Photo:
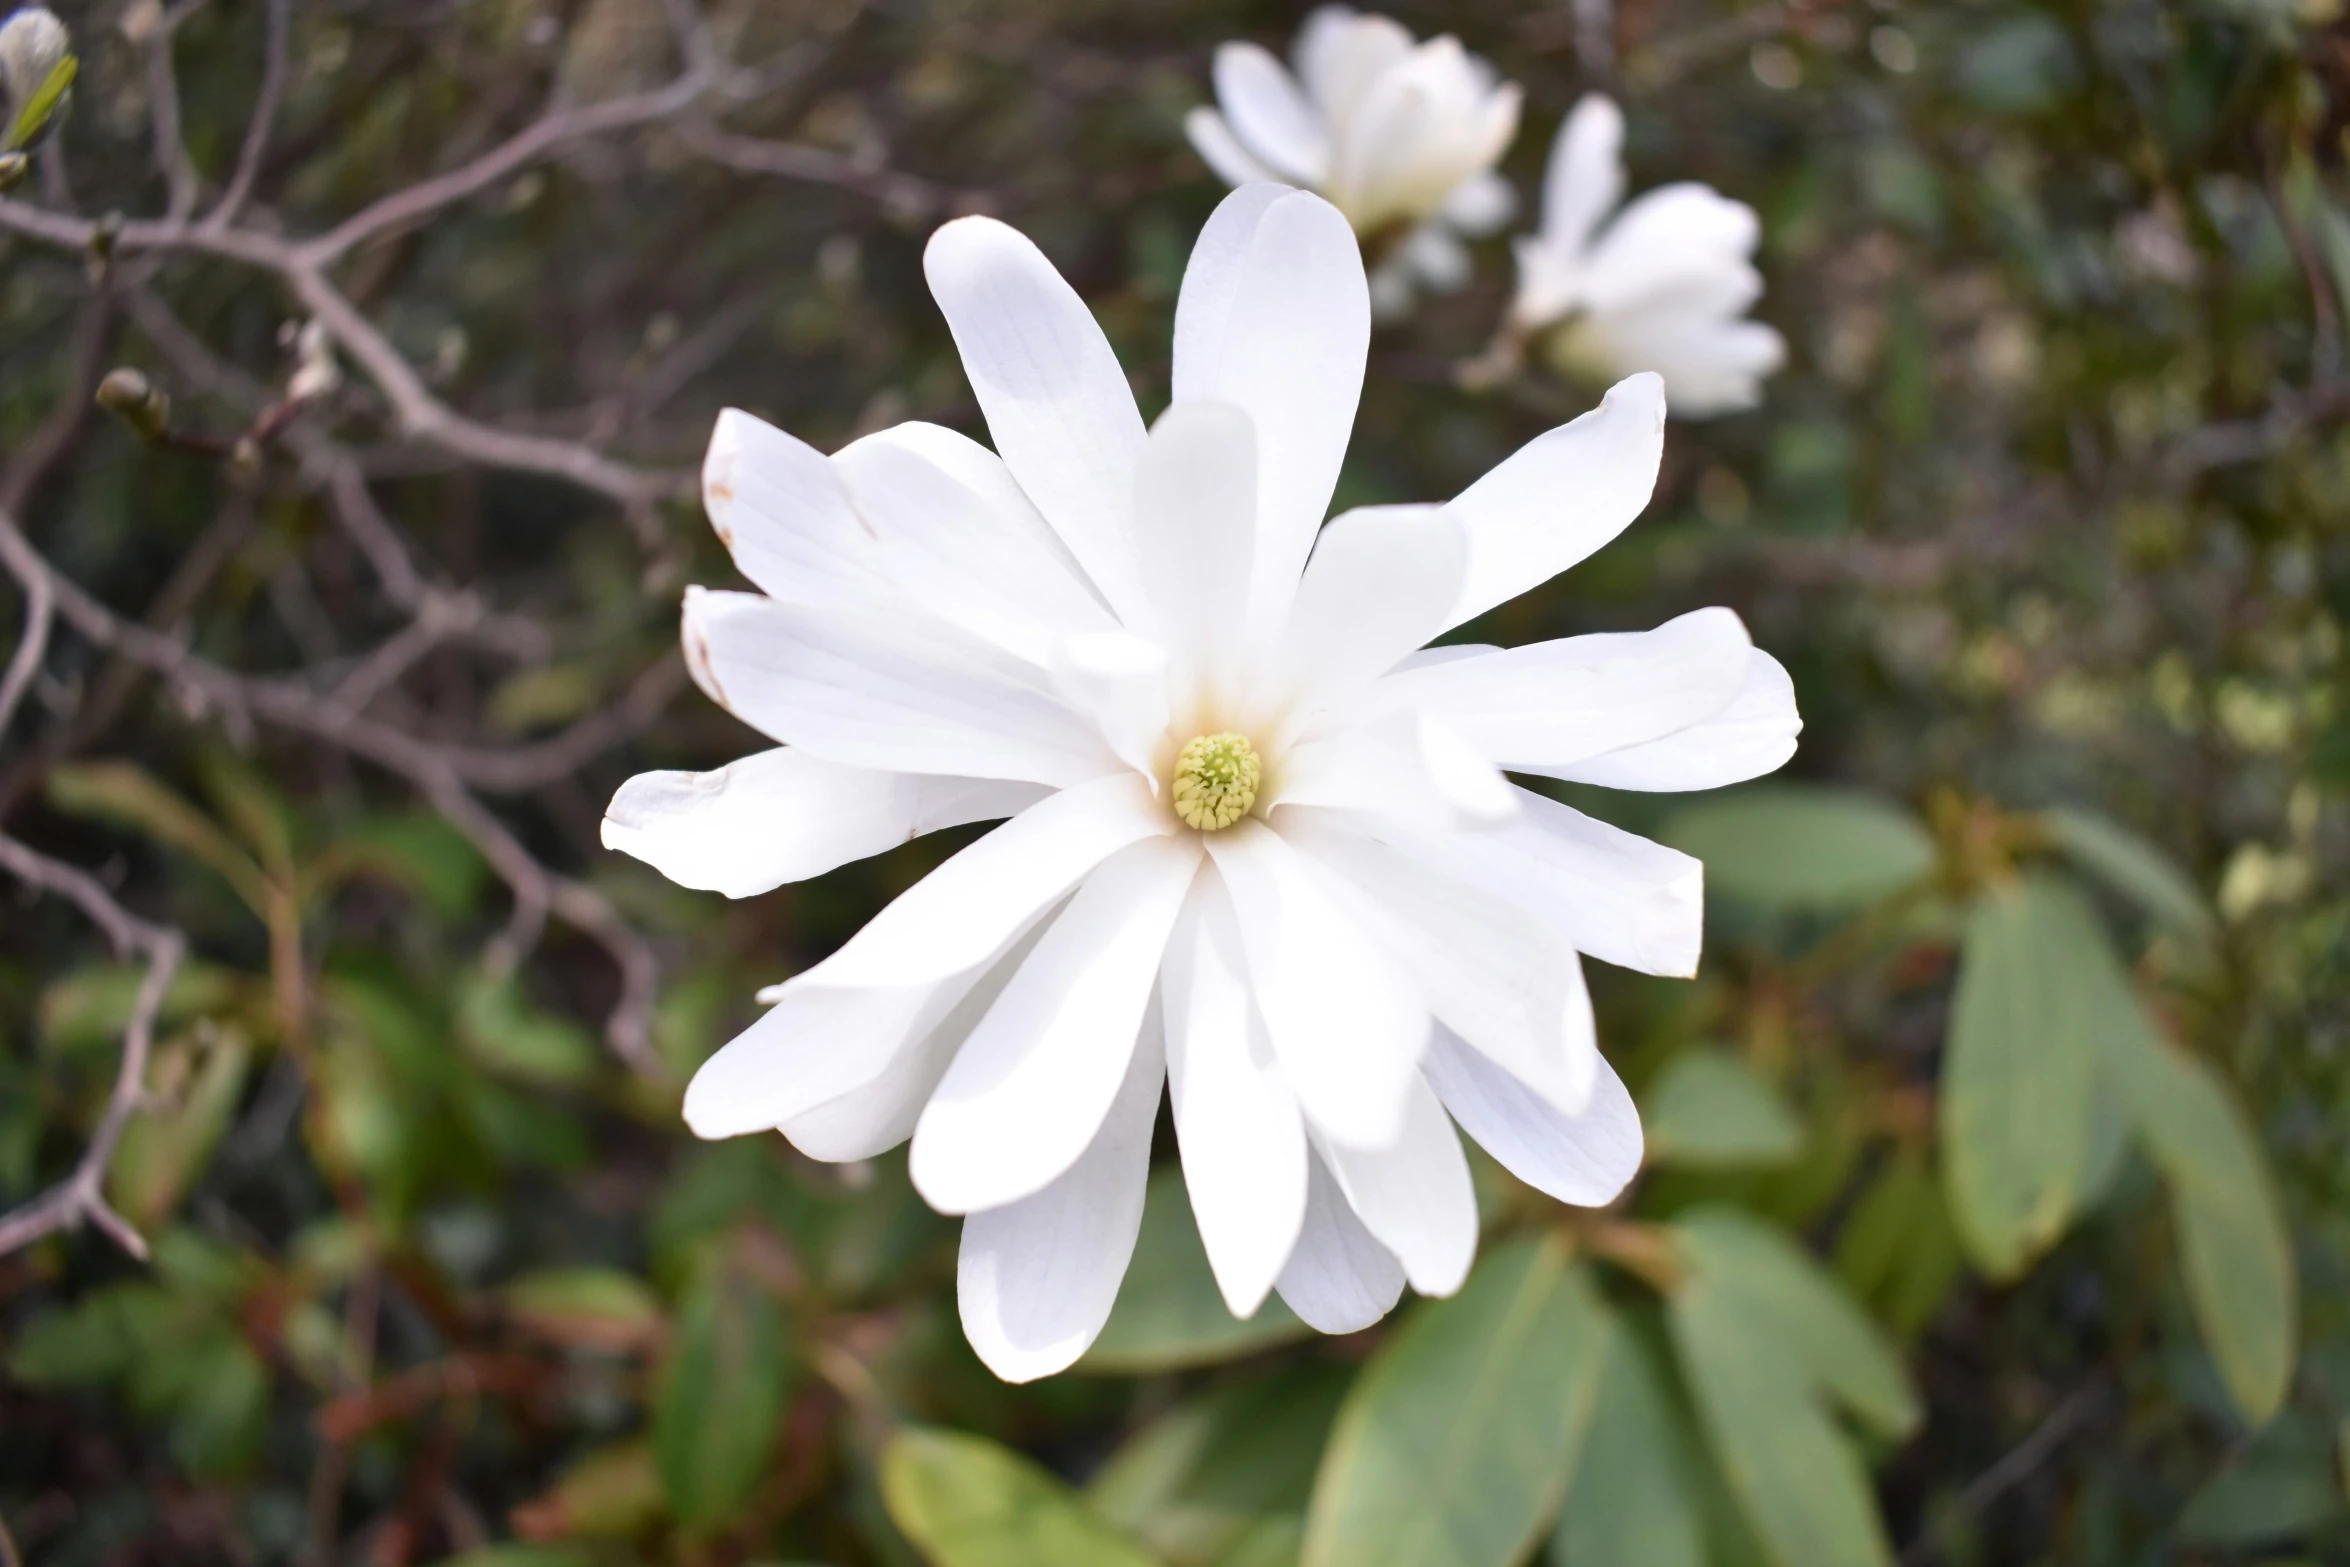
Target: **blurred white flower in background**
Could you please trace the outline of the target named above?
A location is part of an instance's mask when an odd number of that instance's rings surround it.
[[[1782,364],[1786,347],[1776,330],[1743,317],[1762,292],[1762,279],[1750,260],[1761,233],[1754,210],[1693,181],[1663,185],[1618,208],[1627,182],[1621,158],[1624,118],[1614,102],[1595,94],[1580,101],[1561,128],[1546,171],[1539,233],[1517,239],[1518,286],[1508,325],[1519,337],[1545,336],[1548,354],[1561,367],[1603,382],[1643,370],[1662,375],[1673,415],[1696,418],[1751,406],[1759,400],[1761,381]]]
[[[1530,443],[1450,503],[1359,508],[1323,525],[1356,417],[1370,334],[1366,271],[1344,216],[1314,194],[1250,183],[1224,200],[1196,242],[1176,308],[1171,407],[1147,430],[1111,347],[1086,307],[1033,244],[998,221],[967,217],[937,231],[925,265],[997,449],[927,423],[899,424],[827,456],[738,411],[721,416],[704,471],[711,520],[757,592],[688,591],[682,641],[703,690],[780,745],[710,774],[642,774],[611,801],[603,836],[684,885],[746,897],[957,824],[1008,818],[898,898],[832,956],[774,989],[772,1010],[703,1065],[685,1094],[685,1119],[707,1138],[777,1129],[815,1159],[864,1160],[911,1139],[910,1177],[932,1207],[964,1216],[958,1298],[968,1338],[999,1376],[1023,1381],[1068,1367],[1100,1332],[1133,1252],[1162,1084],[1169,1090],[1190,1203],[1227,1305],[1245,1317],[1275,1288],[1306,1323],[1338,1333],[1377,1321],[1405,1287],[1447,1295],[1471,1267],[1479,1220],[1456,1122],[1520,1179],[1568,1203],[1606,1203],[1640,1164],[1638,1113],[1598,1049],[1579,953],[1657,974],[1692,974],[1701,943],[1701,865],[1508,782],[1503,770],[1644,791],[1712,788],[1779,767],[1800,728],[1788,677],[1726,609],[1699,610],[1646,633],[1414,651],[1597,551],[1647,504],[1662,453],[1663,390],[1652,375],[1619,384],[1595,411]]]
[[[1214,79],[1219,107],[1193,109],[1185,125],[1194,149],[1227,182],[1277,181],[1317,191],[1341,209],[1373,258],[1370,287],[1375,311],[1384,318],[1407,310],[1418,287],[1450,291],[1467,283],[1472,262],[1459,237],[1493,234],[1514,215],[1515,195],[1494,168],[1516,133],[1522,94],[1449,35],[1419,43],[1392,19],[1327,5],[1309,15],[1294,48],[1295,73],[1255,43],[1226,43],[1216,52]]]

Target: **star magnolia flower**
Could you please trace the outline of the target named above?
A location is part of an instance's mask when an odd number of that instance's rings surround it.
[[[1266,50],[1246,42],[1226,43],[1216,52],[1214,79],[1220,109],[1196,108],[1185,121],[1190,140],[1205,162],[1231,184],[1278,180],[1317,191],[1334,203],[1381,258],[1370,283],[1381,316],[1402,313],[1418,284],[1446,292],[1467,282],[1472,263],[1458,236],[1491,234],[1510,219],[1516,205],[1510,188],[1493,169],[1516,132],[1521,94],[1450,35],[1416,44],[1408,31],[1390,19],[1332,5],[1312,12],[1295,43],[1295,75]]]
[[[1707,788],[1779,766],[1798,727],[1789,680],[1726,609],[1701,610],[1648,633],[1414,652],[1435,636],[1542,582],[1613,538],[1647,502],[1661,454],[1661,386],[1635,376],[1592,413],[1533,442],[1449,504],[1364,507],[1321,525],[1349,439],[1369,343],[1367,279],[1344,217],[1316,196],[1260,183],[1231,194],[1198,239],[1176,308],[1172,406],[1147,430],[1110,346],[1081,301],[1028,239],[982,217],[940,228],[925,263],[997,449],[919,422],[860,439],[830,458],[738,411],[721,416],[704,470],[710,516],[756,593],[688,590],[682,641],[703,690],[781,745],[710,774],[648,773],[618,791],[603,835],[684,885],[747,896],[956,824],[1009,817],[889,905],[835,954],[772,991],[773,1009],[704,1065],[685,1093],[685,1119],[707,1138],[777,1129],[815,1159],[868,1159],[911,1139],[910,1178],[932,1207],[964,1217],[958,1296],[968,1338],[997,1374],[1022,1381],[1067,1367],[1100,1331],[1134,1247],[1161,1084],[1171,1091],[1181,1162],[1207,1254],[1230,1308],[1251,1315],[1272,1287],[1313,1327],[1348,1332],[1380,1318],[1404,1287],[1447,1294],[1470,1268],[1479,1221],[1455,1121],[1524,1181],[1570,1203],[1607,1202],[1641,1158],[1636,1110],[1597,1050],[1578,951],[1659,974],[1692,973],[1700,943],[1700,865],[1507,782],[1503,769],[1637,789]]]
[[[1631,202],[1599,229],[1624,194],[1622,113],[1610,99],[1584,97],[1561,128],[1546,171],[1540,233],[1516,241],[1519,282],[1510,320],[1521,334],[1565,324],[1553,344],[1562,362],[1605,379],[1644,370],[1663,375],[1673,414],[1695,418],[1754,405],[1760,382],[1783,362],[1785,345],[1772,327],[1740,318],[1762,293],[1762,280],[1749,260],[1760,235],[1754,210],[1691,181],[1662,186]]]

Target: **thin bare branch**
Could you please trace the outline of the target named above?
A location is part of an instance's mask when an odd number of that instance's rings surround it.
[[[268,0],[266,12],[263,79],[228,189],[204,220],[206,228],[221,229],[233,222],[249,197],[261,167],[288,75],[291,0]]]
[[[129,913],[94,878],[76,868],[40,854],[12,838],[0,834],[0,865],[31,887],[68,898],[105,932],[118,953],[145,952],[149,961],[125,1033],[121,1060],[106,1110],[72,1174],[45,1193],[0,1218],[0,1256],[47,1236],[93,1222],[136,1258],[147,1257],[146,1240],[106,1202],[104,1180],[121,1133],[142,1100],[156,1017],[186,948],[180,932],[148,923]]]
[[[680,119],[673,128],[686,145],[705,159],[737,171],[790,178],[846,189],[879,200],[895,214],[910,219],[943,214],[965,204],[953,191],[924,180],[824,148],[745,136],[726,131],[704,117],[690,115]]]

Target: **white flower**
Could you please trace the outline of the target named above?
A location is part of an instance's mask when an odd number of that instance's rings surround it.
[[[1233,185],[1272,180],[1317,191],[1337,206],[1379,257],[1370,286],[1382,317],[1407,309],[1417,284],[1447,292],[1467,282],[1472,263],[1458,236],[1494,233],[1514,214],[1514,194],[1493,168],[1517,131],[1521,93],[1449,35],[1419,43],[1397,22],[1332,4],[1310,14],[1295,45],[1295,75],[1257,44],[1229,42],[1218,49],[1213,74],[1220,109],[1195,108],[1185,123],[1191,143],[1212,169]]]
[[[1349,439],[1369,346],[1367,279],[1343,216],[1314,195],[1256,183],[1228,196],[1198,238],[1177,303],[1171,408],[1147,430],[1110,346],[1082,302],[1028,239],[981,217],[940,228],[925,263],[997,449],[919,422],[864,437],[830,458],[738,411],[721,416],[704,471],[714,525],[758,593],[688,590],[682,640],[703,689],[780,745],[710,774],[648,773],[618,791],[603,836],[683,884],[745,897],[955,824],[1011,818],[945,862],[827,959],[775,989],[773,1009],[706,1063],[685,1093],[685,1119],[707,1138],[778,1129],[815,1159],[868,1159],[912,1137],[910,1176],[934,1208],[963,1216],[960,1305],[969,1339],[1000,1376],[1024,1381],[1068,1366],[1100,1331],[1134,1246],[1161,1081],[1171,1089],[1182,1164],[1207,1253],[1231,1310],[1250,1315],[1274,1286],[1307,1323],[1335,1333],[1376,1321],[1404,1287],[1447,1294],[1469,1269],[1479,1224],[1455,1121],[1522,1180],[1570,1203],[1609,1201],[1640,1161],[1637,1113],[1597,1048],[1578,952],[1659,974],[1692,973],[1701,941],[1699,863],[1508,783],[1501,769],[1635,789],[1703,789],[1777,768],[1799,728],[1788,678],[1726,609],[1699,610],[1650,633],[1584,636],[1519,648],[1418,648],[1596,551],[1646,504],[1662,452],[1662,388],[1636,376],[1585,417],[1537,439],[1449,504],[1364,507],[1322,525]]]
[[[1583,98],[1560,129],[1545,176],[1540,233],[1517,240],[1519,278],[1512,327],[1525,334],[1566,323],[1556,339],[1559,356],[1606,379],[1645,370],[1662,374],[1673,414],[1693,418],[1754,405],[1760,382],[1784,361],[1784,343],[1770,326],[1740,318],[1762,293],[1762,280],[1749,259],[1760,235],[1753,209],[1691,181],[1662,186],[1627,204],[1600,229],[1623,196],[1622,114],[1611,100],[1596,95]]]

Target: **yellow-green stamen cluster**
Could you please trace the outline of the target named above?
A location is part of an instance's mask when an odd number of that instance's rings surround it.
[[[1262,764],[1250,741],[1243,735],[1228,732],[1194,737],[1183,746],[1177,759],[1172,788],[1172,805],[1181,822],[1199,831],[1226,829],[1245,817],[1253,805],[1262,779]]]

